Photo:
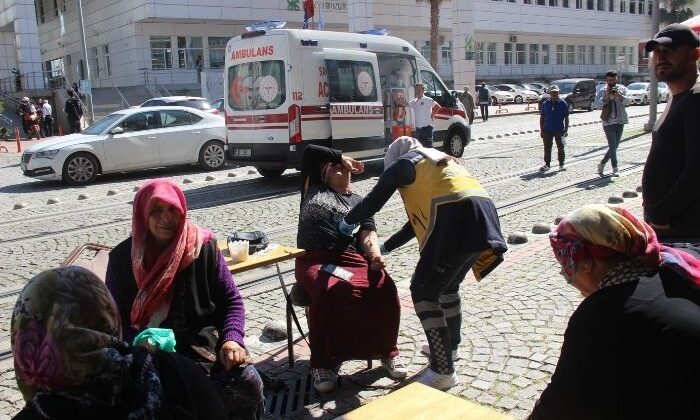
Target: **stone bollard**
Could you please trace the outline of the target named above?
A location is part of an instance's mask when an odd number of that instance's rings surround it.
[[[533,226],[532,230],[532,234],[547,234],[551,232],[551,225],[547,223],[537,223]]]
[[[248,170],[247,174],[250,175],[258,174],[257,173],[257,171],[253,169],[249,169],[251,170]]]
[[[30,205],[26,202],[18,202],[20,203],[16,203],[13,207],[14,210],[21,209],[23,209],[29,206]]]
[[[526,243],[528,240],[527,235],[521,232],[514,232],[508,236],[507,241],[508,244],[514,244],[512,245],[522,244]]]
[[[48,198],[46,204],[51,205],[51,204],[55,204],[59,203],[59,200],[56,198]]]
[[[235,177],[238,175],[235,173],[231,172],[226,176],[231,177]]]
[[[133,192],[138,192],[140,188],[140,186],[136,186],[133,188]]]
[[[186,178],[182,181],[184,185],[185,184],[190,184],[194,182],[192,179]]]
[[[563,220],[564,216],[557,216],[554,221],[555,225],[557,225]]]
[[[641,193],[642,191],[643,193],[643,189],[641,185],[636,187],[636,191]]]
[[[265,339],[274,342],[283,340],[287,339],[286,322],[280,321],[271,321],[266,324],[263,329],[261,335]]]
[[[89,195],[84,193],[82,193],[78,195],[77,199],[80,200],[84,200],[89,199]]]
[[[217,178],[211,175],[207,175],[209,176],[206,176],[205,181],[212,181],[216,179]]]
[[[624,202],[624,199],[621,197],[614,196],[610,196],[607,202],[610,204],[620,204]]]
[[[631,190],[627,190],[623,192],[622,197],[625,198],[634,198],[638,197],[638,193],[635,191]]]
[[[110,189],[110,190],[107,191],[106,195],[109,196],[117,195],[119,193],[115,190]]]

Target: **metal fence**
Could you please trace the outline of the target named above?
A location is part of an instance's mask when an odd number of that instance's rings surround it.
[[[31,73],[18,74],[8,77],[0,79],[0,92],[7,94],[19,92],[26,90],[47,89],[56,89],[66,87],[66,81],[64,75],[56,75],[51,72],[29,72]]]

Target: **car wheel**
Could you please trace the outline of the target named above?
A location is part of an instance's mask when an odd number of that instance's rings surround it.
[[[462,133],[458,130],[454,130],[449,133],[444,145],[444,151],[448,154],[455,157],[461,157],[464,151],[465,146],[466,142]]]
[[[277,178],[281,176],[284,171],[284,169],[267,169],[256,167],[255,168],[263,177],[268,178]]]
[[[495,106],[499,105],[498,101],[496,97],[492,97],[491,99],[493,107],[494,106]]]
[[[571,114],[574,112],[574,106],[572,102],[567,102],[568,113]]]
[[[92,182],[98,174],[99,168],[96,158],[92,155],[88,153],[76,153],[69,156],[64,163],[62,173],[62,180],[69,185],[83,185]]]
[[[518,96],[520,95],[516,96],[515,96],[514,100],[516,104],[521,104],[523,103],[523,99],[522,96]]]
[[[200,150],[199,157],[199,165],[206,170],[217,170],[222,168],[225,163],[225,152],[223,143],[217,140],[212,140],[205,143]]]
[[[591,101],[587,109],[588,111],[592,111],[594,110],[595,100],[591,100]]]

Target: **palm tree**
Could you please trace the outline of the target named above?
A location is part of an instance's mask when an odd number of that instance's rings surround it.
[[[439,44],[439,30],[440,6],[446,0],[415,0],[419,3],[428,2],[430,5],[430,65],[437,71],[438,69],[438,52],[441,46]]]
[[[695,0],[661,0],[659,5],[660,7],[660,21],[665,24],[678,23],[686,20],[694,16],[693,10],[689,7],[695,4]]]

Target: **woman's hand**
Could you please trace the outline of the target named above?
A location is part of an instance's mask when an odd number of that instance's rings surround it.
[[[372,271],[380,271],[386,268],[387,265],[383,255],[378,255],[373,257],[372,257],[370,261],[370,267]]]
[[[243,363],[247,360],[247,356],[246,351],[241,345],[234,341],[228,341],[223,344],[219,353],[219,360],[226,370],[228,370],[239,365]]]
[[[153,353],[157,351],[158,350],[156,346],[151,345],[148,341],[149,340],[143,340],[138,343],[138,346],[140,346],[148,350],[149,353]]]
[[[364,165],[363,163],[352,158],[351,157],[343,156],[341,162],[341,163],[345,169],[354,174],[362,173],[364,170]]]

